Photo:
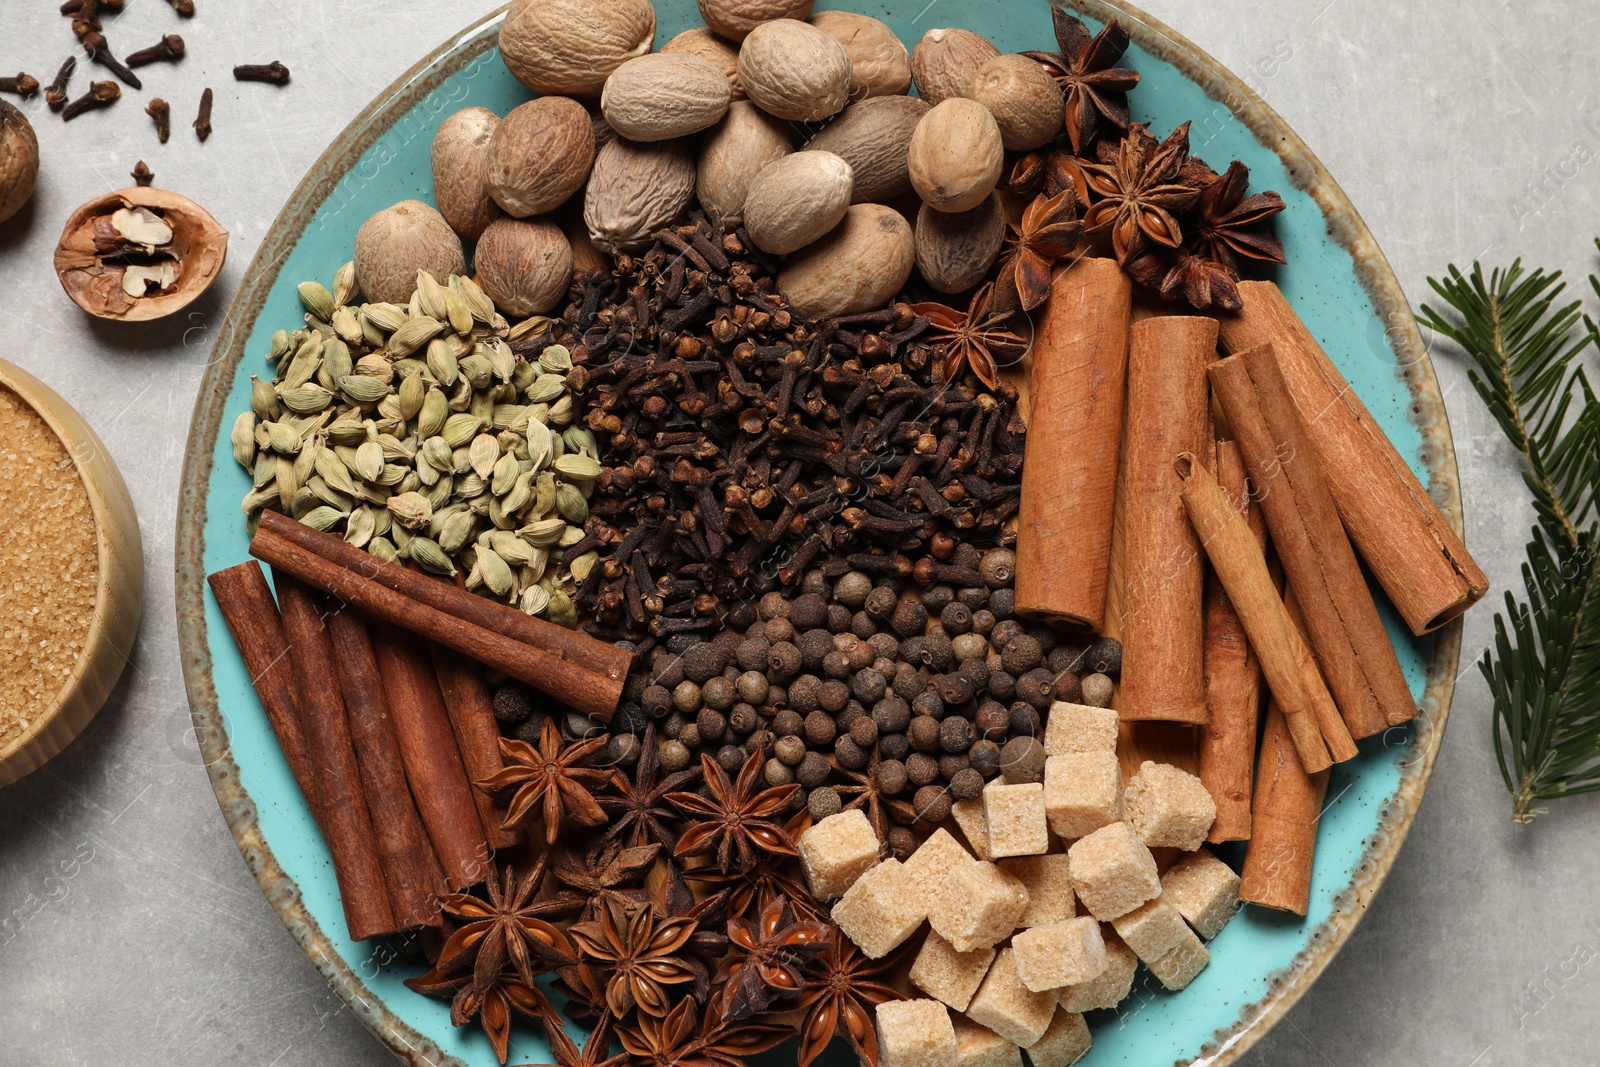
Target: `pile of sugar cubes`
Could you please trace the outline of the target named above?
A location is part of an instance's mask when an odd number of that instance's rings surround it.
[[[930,928],[908,977],[928,998],[884,1003],[876,1009],[881,1067],[1019,1067],[1024,1050],[1034,1067],[1065,1067],[1083,1057],[1092,1042],[1083,1012],[1116,1006],[1130,994],[1139,961],[1169,990],[1183,989],[1210,960],[1206,945],[1238,909],[1238,875],[1201,847],[1215,817],[1215,805],[1197,777],[1173,766],[1148,762],[1124,785],[1116,751],[1119,718],[1114,710],[1056,702],[1048,716],[1044,783],[991,783],[980,798],[954,804],[953,816],[971,851],[941,827],[904,862],[879,858],[879,843],[863,812],[847,810],[818,822],[802,835],[798,849],[811,889],[819,900],[835,900],[831,918],[868,958],[882,958],[928,923]],[[1189,853],[1161,875],[1151,847],[1175,848]],[[1052,836],[1068,847],[1051,853]]]

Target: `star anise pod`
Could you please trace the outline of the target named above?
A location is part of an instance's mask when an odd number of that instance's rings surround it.
[[[1083,218],[1085,229],[1091,233],[1109,231],[1118,262],[1125,264],[1152,242],[1172,249],[1181,245],[1182,231],[1174,213],[1189,209],[1199,197],[1198,191],[1175,180],[1188,154],[1188,123],[1183,124],[1155,148],[1140,124],[1134,124],[1128,135],[1121,140],[1112,163],[1084,165],[1084,170],[1092,195],[1096,197]]]
[[[781,897],[787,899],[797,914],[809,919],[827,919],[829,910],[813,898],[802,880],[788,869],[792,865],[773,857],[760,857],[750,870],[724,872],[711,865],[686,871],[686,879],[703,885],[721,887],[728,895],[727,911],[730,915],[744,916],[763,908],[774,899]]]
[[[771,818],[781,812],[801,786],[794,784],[759,790],[758,784],[765,759],[765,750],[758,748],[746,761],[735,782],[731,782],[719,764],[706,754],[701,757],[709,799],[696,793],[674,792],[664,798],[686,813],[701,817],[683,832],[673,853],[683,855],[715,849],[718,865],[721,870],[750,870],[760,852],[797,856],[793,839]]]
[[[661,846],[655,844],[624,848],[617,842],[601,840],[581,856],[570,851],[557,860],[553,873],[557,882],[580,892],[592,901],[613,891],[637,886],[652,868],[661,852]]]
[[[1025,154],[1018,159],[1005,186],[1008,192],[1029,198],[1041,195],[1053,197],[1068,189],[1073,190],[1080,204],[1087,203],[1089,196],[1088,187],[1082,171],[1084,160],[1058,141],[1039,150]]]
[[[618,1023],[618,1036],[625,1050],[644,1067],[745,1067],[745,1058],[772,1048],[792,1035],[793,1031],[787,1027],[749,1022],[723,1022],[714,1017],[714,1007],[708,1006],[702,1018],[693,999],[683,999],[664,1019],[641,1015],[631,1023]]]
[[[1176,250],[1148,250],[1127,263],[1127,272],[1137,283],[1158,291],[1167,299],[1185,299],[1195,308],[1201,310],[1212,309],[1237,310],[1243,306],[1237,287],[1237,276],[1232,267],[1192,252],[1187,245]]]
[[[536,987],[525,985],[512,972],[506,972],[485,989],[480,989],[470,975],[446,975],[435,969],[404,983],[423,995],[451,998],[451,1019],[454,1026],[466,1026],[475,1016],[488,1037],[500,1063],[506,1063],[509,1046],[510,1028],[513,1012],[542,1021],[547,1019],[552,1009],[545,997]]]
[[[944,367],[943,386],[947,388],[968,368],[989,389],[997,388],[999,366],[1016,363],[1027,351],[1027,341],[1009,328],[1009,316],[996,306],[994,283],[987,283],[975,292],[965,313],[941,304],[925,303],[912,306],[911,312],[930,321],[929,341],[942,355]]]
[[[628,846],[640,846],[655,842],[671,848],[676,844],[679,832],[675,825],[679,814],[664,802],[667,794],[682,789],[701,774],[701,769],[696,766],[663,777],[659,776],[659,760],[653,725],[648,725],[643,735],[639,757],[631,779],[619,769],[613,770],[608,791],[597,796],[597,801],[611,819],[605,837],[624,841]]]
[[[520,740],[500,738],[500,746],[505,762],[504,768],[477,786],[491,793],[514,789],[504,824],[506,830],[526,827],[538,813],[544,822],[546,843],[553,845],[558,838],[564,817],[584,826],[604,825],[606,816],[589,789],[609,779],[610,770],[586,767],[583,762],[607,744],[604,736],[582,741],[564,747],[553,717],[545,720],[537,748]]]
[[[1048,299],[1056,261],[1073,254],[1082,244],[1083,225],[1078,216],[1080,205],[1076,195],[1070,188],[1053,196],[1035,198],[1024,211],[1019,224],[1008,224],[1007,250],[1001,262],[995,300],[996,306],[1003,310],[1033,311]]]
[[[570,962],[576,953],[564,934],[544,918],[570,916],[585,904],[581,897],[563,896],[547,901],[535,901],[545,873],[547,856],[542,856],[520,884],[515,881],[515,872],[508,863],[497,875],[492,868],[486,882],[487,902],[466,892],[443,898],[442,911],[465,923],[450,936],[440,951],[437,970],[450,973],[471,965],[474,982],[480,990],[488,988],[509,963],[525,985],[532,986],[536,973]]]
[[[766,904],[756,922],[736,917],[728,923],[728,937],[737,949],[720,965],[715,981],[723,986],[718,1002],[723,1020],[738,1021],[767,1010],[774,1000],[796,997],[803,989],[802,967],[832,943],[834,927],[826,922],[797,920],[785,899],[779,897]]]
[[[830,761],[836,772],[854,784],[834,786],[836,791],[846,797],[854,796],[845,803],[842,810],[860,809],[866,814],[880,842],[886,842],[891,821],[890,814],[894,815],[893,822],[910,825],[915,820],[915,810],[910,803],[884,794],[878,786],[877,771],[881,758],[875,749],[864,772],[843,769],[831,756]]]
[[[798,1056],[799,1067],[807,1067],[825,1050],[835,1035],[844,1036],[867,1067],[877,1067],[878,1060],[874,1009],[878,1004],[904,998],[903,994],[878,979],[897,968],[910,948],[909,944],[880,960],[868,960],[848,938],[837,937],[807,969],[806,980],[798,1007],[808,1012],[801,1026],[801,1043]]]
[[[574,925],[568,933],[581,951],[607,973],[606,1004],[613,1015],[621,1019],[636,1006],[643,1015],[665,1016],[670,1007],[666,987],[693,981],[696,972],[677,955],[695,931],[695,921],[685,918],[658,921],[654,909],[646,904],[630,908],[622,901],[608,897],[601,906],[599,919]]]
[[[1083,23],[1060,8],[1053,8],[1054,24],[1060,53],[1032,52],[1023,53],[1039,62],[1056,80],[1064,94],[1066,131],[1075,152],[1081,152],[1095,140],[1103,122],[1121,130],[1128,128],[1129,118],[1126,94],[1138,85],[1141,76],[1133,70],[1115,67],[1129,45],[1128,35],[1113,18],[1098,34],[1091,35]]]
[[[554,1064],[530,1065],[526,1067],[623,1067],[629,1058],[626,1052],[611,1054],[613,1018],[607,1009],[601,1012],[581,1050],[565,1033],[563,1016],[552,1009],[544,1020],[549,1045]]]
[[[1285,260],[1281,240],[1261,228],[1266,219],[1284,210],[1285,204],[1276,192],[1268,191],[1246,197],[1250,170],[1241,162],[1235,159],[1224,174],[1218,177],[1203,189],[1197,203],[1192,229],[1192,248],[1194,252],[1237,271],[1240,257],[1282,264]]]

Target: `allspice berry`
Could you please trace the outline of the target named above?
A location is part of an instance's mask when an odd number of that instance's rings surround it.
[[[969,767],[958,772],[951,777],[949,783],[949,792],[953,799],[958,801],[976,799],[981,795],[985,783],[982,775],[976,770]]]
[[[851,571],[842,576],[834,585],[834,599],[840,604],[853,609],[860,609],[873,589],[873,583],[870,576],[860,571]]]
[[[818,752],[812,751],[806,754],[797,768],[796,779],[807,788],[815,788],[825,783],[832,772],[832,768],[825,757]]]
[[[941,725],[939,720],[929,715],[914,716],[905,733],[913,749],[920,753],[938,752],[940,746]]]
[[[944,752],[952,754],[968,751],[975,739],[975,731],[973,723],[959,716],[953,715],[944,719],[939,725],[940,746]]]
[[[817,710],[809,713],[804,719],[804,735],[808,743],[817,748],[821,748],[833,743],[837,732],[837,726],[833,717],[825,712]]]
[[[934,784],[918,789],[914,796],[913,805],[918,824],[926,826],[934,826],[948,818],[951,810],[951,801],[947,792]]]
[[[668,740],[661,743],[658,750],[658,757],[662,770],[668,773],[673,773],[686,769],[691,761],[691,754],[687,746],[676,740]]]
[[[886,844],[895,858],[903,862],[913,854],[918,845],[917,837],[910,828],[903,826],[893,826],[888,832]]]
[[[1109,708],[1114,692],[1114,685],[1111,679],[1103,674],[1095,673],[1083,678],[1081,683],[1083,704],[1093,707]]]
[[[998,745],[988,740],[980,740],[971,745],[967,753],[970,768],[986,779],[993,777],[1001,768],[1001,751]]]
[[[840,812],[843,806],[840,796],[836,790],[827,786],[821,786],[812,790],[807,797],[807,804],[809,812],[814,820],[820,821]]]
[[[1023,784],[1043,781],[1045,754],[1044,746],[1033,736],[1020,736],[1013,738],[1002,747],[1000,755],[1000,771],[1007,784]]]
[[[938,760],[921,751],[912,753],[904,759],[909,784],[918,788],[935,782],[939,774]]]

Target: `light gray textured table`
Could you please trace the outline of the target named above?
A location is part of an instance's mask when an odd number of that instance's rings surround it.
[[[46,170],[32,208],[0,231],[0,322],[5,354],[66,395],[99,431],[125,472],[139,509],[147,562],[146,615],[130,671],[108,707],[69,752],[0,798],[0,1064],[315,1067],[394,1062],[326,987],[267,905],[228,834],[194,744],[178,663],[173,602],[173,528],[186,427],[213,335],[237,281],[286,196],[325,146],[375,94],[452,31],[492,9],[495,0],[426,3],[421,0],[199,0],[201,16],[177,27],[165,2],[132,0],[107,31],[121,52],[182,31],[192,54],[181,66],[147,68],[147,83],[173,103],[175,136],[162,148],[132,102],[65,126],[46,114],[37,121]],[[1356,203],[1414,302],[1427,298],[1425,278],[1451,262],[1507,263],[1517,256],[1581,276],[1598,265],[1590,237],[1600,230],[1600,106],[1594,13],[1586,0],[1238,0],[1225,4],[1148,0],[1144,6],[1241,75],[1302,135]],[[1407,844],[1367,918],[1318,984],[1245,1061],[1253,1064],[1433,1064],[1454,1067],[1593,1064],[1600,1052],[1600,801],[1567,802],[1532,827],[1512,827],[1490,744],[1488,693],[1472,663],[1492,634],[1492,606],[1467,617],[1461,682],[1435,775]],[[132,330],[93,323],[64,298],[50,270],[51,251],[65,216],[82,200],[128,184],[128,170],[142,156],[163,185],[202,200],[233,235],[229,266],[215,291],[182,320]],[[1494,602],[1517,575],[1531,518],[1513,455],[1472,392],[1458,353],[1435,354],[1455,434],[1472,549],[1495,583]],[[0,0],[0,70],[51,76],[72,42],[53,0]],[[280,58],[295,71],[293,94],[231,81],[231,64]],[[203,84],[217,88],[215,136],[201,147],[187,129]]]

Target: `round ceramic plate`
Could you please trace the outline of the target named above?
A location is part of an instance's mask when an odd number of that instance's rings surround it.
[[[199,397],[187,454],[179,516],[177,609],[188,693],[220,806],[263,890],[309,957],[381,1041],[416,1065],[490,1065],[496,1060],[479,1029],[451,1027],[447,1003],[418,995],[401,984],[420,967],[347,939],[329,855],[279,750],[232,641],[204,587],[204,575],[248,559],[247,538],[238,503],[250,486],[220,429],[249,404],[249,374],[269,371],[264,356],[274,329],[299,320],[298,281],[331,276],[350,257],[355,231],[370,214],[406,197],[431,200],[429,145],[442,118],[465,106],[483,105],[503,114],[529,97],[498,60],[496,15],[458,35],[388,89],[342,134],[296,190],[258,252],[228,315]],[[1142,73],[1131,111],[1160,136],[1191,119],[1193,151],[1220,168],[1236,157],[1251,167],[1253,189],[1278,189],[1288,204],[1277,223],[1289,263],[1278,279],[1287,296],[1459,529],[1460,507],[1453,452],[1437,384],[1401,290],[1353,207],[1297,136],[1240,81],[1180,36],[1134,9],[1096,0],[1068,0],[1091,23],[1118,17],[1135,42],[1124,63]],[[1445,722],[1459,653],[1459,623],[1426,640],[1411,640],[1390,612],[1387,620],[1423,715],[1414,723],[1363,743],[1361,757],[1335,768],[1320,828],[1309,914],[1304,921],[1247,908],[1211,945],[1211,964],[1182,994],[1167,994],[1143,972],[1121,1010],[1092,1013],[1092,1064],[1230,1063],[1305,991],[1350,934],[1391,865],[1421,798]],[[833,3],[883,18],[909,43],[936,25],[972,27],[1007,52],[1055,47],[1046,0],[945,0],[930,11],[924,0]],[[659,43],[692,26],[692,4],[660,3]],[[530,1029],[516,1030],[511,1062],[549,1061],[543,1041]],[[792,1063],[792,1045],[772,1055]],[[836,1043],[834,1062],[852,1061]]]

